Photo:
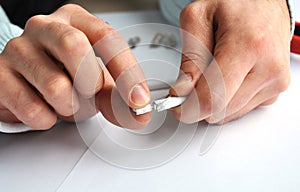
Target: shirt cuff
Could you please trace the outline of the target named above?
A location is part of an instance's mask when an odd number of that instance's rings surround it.
[[[21,28],[8,22],[0,22],[0,32],[1,30],[0,37],[0,53],[1,53],[9,40],[16,37],[21,35],[23,31]]]
[[[179,20],[180,14],[183,8],[194,1],[195,0],[159,0],[159,6],[162,14],[167,21],[171,24],[177,26],[179,26]]]
[[[21,28],[11,23],[10,22],[7,16],[1,6],[0,7],[0,43],[0,53],[2,52],[5,46],[9,40],[13,38],[21,35],[23,31]]]

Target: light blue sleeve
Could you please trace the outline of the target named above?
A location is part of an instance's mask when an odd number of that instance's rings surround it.
[[[23,31],[20,27],[17,26],[12,24],[9,20],[1,6],[0,7],[0,53],[2,52],[5,46],[9,40],[13,38],[21,35]]]
[[[165,19],[171,24],[177,26],[179,26],[179,20],[180,14],[183,8],[194,1],[195,0],[159,0],[159,4],[160,10]]]

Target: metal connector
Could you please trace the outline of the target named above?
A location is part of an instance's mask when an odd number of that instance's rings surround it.
[[[172,97],[170,96],[165,98],[154,100],[150,105],[149,103],[146,107],[138,109],[132,109],[132,111],[137,115],[141,115],[150,112],[154,110],[158,112],[159,112],[173,108],[178,106],[182,104],[188,98],[186,97]]]

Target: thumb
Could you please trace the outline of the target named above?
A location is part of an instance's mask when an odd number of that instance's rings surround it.
[[[180,17],[181,34],[182,42],[182,58],[179,76],[175,84],[170,91],[170,95],[181,96],[190,94],[193,89],[207,67],[213,58],[212,54],[214,47],[214,19],[215,7],[213,2],[207,1],[199,1],[192,3],[182,10]]]

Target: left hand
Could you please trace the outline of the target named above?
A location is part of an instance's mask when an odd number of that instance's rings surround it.
[[[21,122],[35,129],[49,129],[55,124],[58,117],[67,120],[74,120],[78,121],[86,119],[101,111],[104,117],[111,122],[117,125],[129,128],[140,128],[146,126],[150,119],[150,114],[135,116],[130,110],[128,106],[132,108],[141,108],[150,102],[150,93],[144,75],[126,41],[116,30],[77,5],[68,4],[49,15],[40,15],[34,16],[27,21],[23,34],[10,40],[6,45],[4,51],[0,53],[0,121],[7,122]],[[102,64],[96,56],[100,57],[103,62]]]

